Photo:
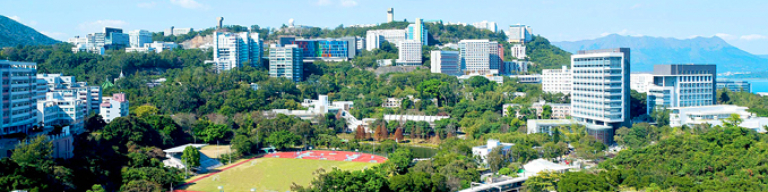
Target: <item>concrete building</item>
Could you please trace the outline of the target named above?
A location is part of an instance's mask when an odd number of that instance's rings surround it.
[[[523,44],[519,44],[519,43],[511,46],[510,50],[511,50],[512,57],[519,59],[525,59],[527,58],[526,51],[526,46]]]
[[[270,48],[269,57],[269,71],[270,77],[284,77],[293,80],[294,82],[298,82],[302,81],[303,73],[303,56],[302,49],[295,45],[289,45],[281,47],[274,45]]]
[[[129,115],[129,103],[125,94],[126,93],[116,93],[110,98],[105,98],[103,103],[100,104],[100,109],[99,114],[104,120],[104,121],[108,123],[118,117],[124,117]]]
[[[729,89],[730,91],[737,92],[742,91],[747,92],[751,92],[751,85],[752,84],[747,81],[726,80],[722,80],[717,80],[716,83],[716,88],[717,90],[725,88]]]
[[[394,20],[394,8],[388,8],[387,11],[387,20],[388,24],[389,22],[393,22]]]
[[[133,30],[135,31],[131,31],[128,33],[129,37],[129,43],[130,47],[143,47],[144,45],[145,44],[152,43],[152,33],[146,30]]]
[[[629,103],[630,97],[629,81],[630,67],[630,52],[629,48],[612,49],[581,51],[571,56],[571,68],[573,76],[573,85],[571,95],[572,100],[571,105],[573,119],[585,125],[590,136],[594,136],[598,140],[608,144],[613,143],[613,136],[614,130],[622,126],[630,127],[630,107]]]
[[[490,30],[490,31],[495,33],[498,31],[498,27],[496,23],[497,22],[491,22],[484,20],[485,21],[473,23],[472,26],[479,29],[485,29]]]
[[[122,49],[126,47],[130,46],[130,39],[128,34],[123,33],[123,30],[120,28],[105,27],[102,34],[95,34],[97,43],[103,39],[103,46],[105,49],[109,49],[113,50]],[[150,37],[151,40],[151,34]]]
[[[81,100],[85,102],[87,106],[87,114],[91,112],[98,113],[99,111],[99,106],[102,101],[101,90],[101,86],[90,86],[85,82],[76,82],[74,76],[64,76],[61,74],[37,74],[35,78],[44,80],[49,92],[61,93],[60,95],[63,100],[67,100],[69,98],[73,98],[76,100]],[[73,131],[78,131],[77,127],[73,127]]]
[[[26,62],[19,62],[4,60],[0,60],[0,87],[3,87],[0,90],[0,136],[17,133],[27,133],[36,123],[36,112],[35,108],[36,102],[34,99],[38,94],[37,90],[38,84],[35,76],[36,72],[36,63]]]
[[[517,24],[518,25],[511,25],[509,28],[508,35],[507,33],[508,38],[508,42],[513,43],[524,43],[532,41],[533,35],[532,29],[529,26]]]
[[[406,30],[402,29],[385,29],[381,30],[370,30],[366,32],[366,44],[365,48],[369,51],[380,48],[382,42],[386,41],[396,46],[402,41],[406,41]]]
[[[302,57],[305,62],[313,62],[314,60],[337,61],[344,61],[352,59],[357,54],[357,50],[356,46],[357,42],[355,37],[350,36],[337,39],[302,39],[291,41],[290,44],[295,45],[302,50]]]
[[[428,45],[428,30],[424,27],[423,20],[419,18],[416,18],[415,23],[411,24],[408,25],[406,29],[406,40],[414,40],[423,44],[421,45]]]
[[[398,58],[395,63],[399,66],[421,66],[422,62],[422,46],[421,42],[414,40],[407,40],[399,43],[398,50]]]
[[[483,161],[483,164],[487,166],[488,162],[487,161],[487,157],[494,148],[501,147],[502,153],[505,154],[509,152],[514,144],[512,143],[503,143],[498,140],[492,139],[488,139],[486,145],[476,146],[472,148],[472,152],[473,156],[478,157]]]
[[[685,125],[690,126],[701,124],[708,124],[713,126],[722,125],[722,120],[728,118],[733,114],[738,114],[743,121],[739,126],[742,127],[755,130],[759,132],[765,132],[764,126],[768,125],[768,118],[763,117],[759,117],[747,111],[748,107],[743,107],[732,105],[711,105],[709,106],[683,107],[674,107],[669,109],[671,110],[670,117],[670,126],[676,127]]]
[[[441,73],[451,75],[457,75],[457,76],[462,74],[461,67],[459,60],[459,51],[449,51],[433,50],[430,57],[431,61],[430,65],[432,73]]]
[[[716,104],[716,92],[715,88],[716,74],[716,65],[692,65],[654,65],[653,80],[652,84],[648,86],[647,103],[648,115],[655,109],[660,108],[685,107],[704,106]]]
[[[557,93],[570,94],[573,83],[572,80],[572,72],[565,65],[560,69],[542,69],[542,88],[544,92],[551,93]]]
[[[534,75],[510,75],[509,77],[517,80],[517,83],[537,84],[541,84],[542,82],[542,76],[537,74],[532,74]]]
[[[539,118],[543,118],[543,106],[548,105],[550,106],[552,111],[551,116],[552,119],[566,119],[570,117],[571,108],[570,104],[566,103],[565,104],[561,103],[546,103],[546,102],[542,100],[538,102],[534,102],[531,106],[531,108],[535,110]]]
[[[383,120],[388,122],[393,121],[401,122],[412,121],[424,121],[428,123],[432,127],[436,126],[435,125],[434,121],[451,118],[448,116],[434,116],[412,115],[392,115],[386,114],[383,116]]]
[[[553,134],[554,130],[560,127],[568,127],[579,123],[572,119],[530,119],[526,121],[527,134],[544,133],[549,134]]]
[[[498,54],[498,43],[485,39],[483,40],[463,40],[459,41],[459,60],[462,67],[462,71],[466,73],[489,74],[498,74],[501,63],[501,59]]]
[[[506,117],[507,116],[511,115],[510,113],[510,109],[511,111],[515,111],[515,117],[518,118],[522,117],[522,116],[519,112],[519,110],[514,110],[517,108],[519,108],[523,105],[517,104],[503,104],[502,109],[502,115]]]
[[[177,43],[171,42],[160,42],[156,41],[152,43],[147,43],[145,44],[141,47],[130,47],[125,49],[126,52],[138,52],[142,53],[153,52],[160,53],[163,51],[167,50],[171,50],[179,47]]]
[[[647,93],[648,91],[648,87],[653,84],[654,76],[653,74],[649,73],[632,73],[634,74],[630,74],[630,89],[634,90],[640,93]]]
[[[45,100],[37,102],[37,120],[40,125],[45,126],[61,125],[59,126],[69,125],[72,130],[76,133],[81,132],[84,127],[84,121],[89,112],[89,104],[87,100],[83,100],[72,96],[65,92],[47,92]]]
[[[164,36],[175,36],[189,34],[187,33],[193,32],[192,28],[176,28],[172,26],[168,29],[165,29],[164,32]]]
[[[216,32],[213,35],[214,45],[213,60],[206,62],[213,64],[214,69],[218,72],[229,70],[238,67],[242,67],[243,63],[248,62],[252,66],[260,66],[262,52],[261,48],[262,44],[259,38],[259,33],[242,32],[240,33]]]

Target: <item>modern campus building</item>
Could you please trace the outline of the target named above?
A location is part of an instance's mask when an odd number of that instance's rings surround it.
[[[246,32],[237,33],[219,32],[214,32],[213,41],[213,61],[206,61],[206,63],[213,64],[214,69],[218,72],[229,70],[238,67],[242,67],[243,63],[248,62],[252,66],[259,66],[261,58],[261,48],[262,44],[259,38],[259,34]]]
[[[402,41],[406,40],[406,30],[402,29],[384,29],[382,30],[370,30],[366,32],[366,44],[365,49],[369,51],[380,48],[381,42],[385,41],[391,43],[396,46]]]
[[[117,93],[113,94],[111,98],[104,98],[104,102],[100,104],[100,109],[99,114],[104,120],[104,121],[108,123],[118,117],[124,117],[129,115],[129,103],[125,94],[126,93]]]
[[[399,43],[398,50],[398,58],[395,63],[399,66],[421,66],[422,62],[422,46],[421,42],[414,40],[407,40]]]
[[[346,37],[338,39],[311,39],[295,40],[289,43],[295,45],[302,50],[302,56],[304,60],[312,61],[317,60],[328,60],[339,61],[351,59],[356,55],[356,46],[357,42],[355,37]]]
[[[146,53],[152,51],[157,52],[155,53],[160,53],[166,50],[171,50],[179,47],[179,45],[173,42],[162,42],[157,41],[150,43],[146,43],[141,47],[130,47],[125,49],[126,52],[135,52]]]
[[[510,50],[513,57],[519,59],[525,59],[527,58],[526,51],[526,46],[518,43],[511,46]]]
[[[89,102],[72,96],[70,93],[64,92],[47,92],[45,100],[37,102],[37,120],[39,125],[46,126],[61,125],[59,126],[69,125],[72,130],[79,133],[84,126],[85,119],[89,112]]]
[[[613,136],[614,130],[622,126],[629,126],[630,112],[629,108],[630,92],[629,86],[630,64],[630,52],[629,48],[617,48],[613,49],[579,51],[578,53],[571,56],[571,68],[573,76],[573,82],[571,96],[571,117],[580,123],[586,125],[588,134],[607,144],[613,143]]]
[[[568,127],[579,123],[572,119],[530,119],[526,121],[527,134],[544,133],[549,134],[553,134],[554,130],[560,127]]]
[[[510,152],[512,146],[514,146],[514,143],[503,143],[498,140],[492,139],[488,139],[486,145],[476,146],[472,148],[472,152],[473,156],[478,157],[482,160],[484,165],[487,165],[487,158],[488,154],[490,154],[492,150],[498,147],[501,147],[501,150],[503,154]]]
[[[463,40],[459,41],[459,60],[463,70],[467,73],[488,74],[498,74],[501,64],[501,59],[498,54],[498,43],[484,39],[482,40]]]
[[[481,22],[479,22],[473,23],[472,26],[479,29],[485,29],[490,30],[490,31],[495,33],[498,31],[498,27],[496,23],[497,22],[489,22],[485,20]]]
[[[284,77],[292,80],[295,82],[301,82],[303,75],[303,56],[302,49],[295,45],[289,45],[283,46],[271,45],[269,52],[269,71],[270,77]]]
[[[462,74],[461,67],[459,60],[459,51],[449,51],[433,50],[430,57],[431,61],[430,65],[432,73],[441,73],[451,75],[457,75],[457,76]]]
[[[542,83],[542,76],[537,74],[532,74],[534,75],[510,75],[509,77],[516,80],[517,83],[536,84],[538,84]]]
[[[428,32],[423,23],[423,20],[417,17],[415,23],[411,24],[408,25],[406,29],[406,40],[414,40],[423,44],[421,45],[428,45]]]
[[[538,102],[534,102],[531,106],[531,109],[535,109],[534,110],[539,118],[543,118],[543,106],[547,105],[550,106],[552,111],[551,116],[552,119],[565,119],[570,117],[571,108],[570,104],[566,103],[548,103],[542,100]]]
[[[513,60],[511,61],[503,61],[502,65],[500,68],[499,74],[506,75],[518,74],[527,73],[528,69],[529,62],[524,60]]]
[[[36,64],[29,62],[19,62],[4,60],[0,60],[0,85],[3,89],[0,89],[0,136],[16,133],[27,133],[30,128],[36,124],[36,112],[35,107],[37,101],[33,98],[37,97],[38,93],[37,89],[38,85],[36,77]]]
[[[168,36],[183,35],[187,34],[193,31],[192,28],[176,28],[172,26],[168,29],[165,29],[164,32],[164,36]]]
[[[530,26],[523,25],[517,24],[519,25],[510,25],[507,37],[508,35],[508,42],[513,43],[524,43],[532,41],[533,35],[532,28],[531,30]]]
[[[144,45],[145,44],[152,43],[152,33],[146,30],[133,30],[135,31],[131,31],[128,33],[129,37],[129,43],[130,47],[143,47]]]
[[[747,92],[751,92],[751,85],[752,84],[747,81],[743,81],[725,80],[717,80],[716,83],[716,89],[721,89],[726,88],[730,90],[731,91],[737,92],[742,91]]]
[[[544,92],[551,93],[557,93],[570,94],[572,85],[573,85],[572,78],[572,72],[565,65],[560,69],[542,69],[542,88]]]
[[[768,124],[768,118],[763,117],[759,117],[747,111],[748,107],[743,107],[732,105],[711,105],[707,106],[685,107],[674,107],[669,109],[671,110],[670,117],[670,126],[676,127],[685,125],[690,126],[694,126],[700,124],[708,124],[712,126],[723,125],[723,119],[729,118],[733,114],[738,114],[742,120],[742,123],[738,126],[755,130],[759,132],[765,132],[765,128]]]
[[[97,44],[103,39],[103,45],[105,49],[111,49],[115,50],[124,48],[129,46],[130,39],[128,34],[123,33],[123,30],[119,28],[105,27],[103,33],[101,34],[96,33],[95,35]],[[151,40],[151,35],[150,38]]]
[[[652,84],[648,86],[647,101],[647,105],[648,115],[653,110],[657,108],[688,107],[714,105],[716,101],[715,95],[716,65],[673,64],[675,65],[654,65],[653,80]]]
[[[634,73],[630,74],[630,89],[636,91],[640,93],[647,93],[648,91],[649,86],[653,84],[654,79],[654,75],[650,73]]]

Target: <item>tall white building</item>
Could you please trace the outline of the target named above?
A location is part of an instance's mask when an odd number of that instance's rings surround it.
[[[406,30],[402,29],[385,29],[381,30],[370,30],[366,32],[366,37],[365,46],[366,50],[370,51],[380,48],[382,42],[386,41],[395,45],[398,46],[399,42],[406,40]]]
[[[108,123],[118,117],[124,117],[129,115],[129,103],[125,94],[126,93],[116,93],[110,98],[105,98],[103,103],[100,104],[100,110],[99,114],[104,120],[104,121]]]
[[[511,46],[511,53],[514,58],[521,59],[525,59],[527,58],[526,51],[526,46],[522,44],[515,44]]]
[[[88,100],[82,100],[73,96],[66,92],[47,92],[45,100],[37,102],[37,117],[38,123],[44,126],[62,125],[68,125],[76,132],[81,131],[84,126],[84,122],[86,117],[89,112]]]
[[[459,41],[459,57],[462,70],[468,73],[487,74],[497,74],[501,64],[501,59],[498,52],[498,43],[484,39],[482,40],[463,40]]]
[[[498,27],[496,23],[497,22],[491,22],[484,20],[485,21],[473,23],[472,26],[479,29],[486,29],[491,31],[495,33],[498,31]]]
[[[29,62],[17,62],[5,60],[0,60],[0,87],[3,87],[0,90],[0,136],[15,133],[27,133],[30,128],[36,123],[36,112],[35,108],[36,102],[33,98],[37,97],[37,90],[38,84],[35,76],[36,72],[36,64]]]
[[[84,101],[88,107],[88,113],[93,112],[98,114],[100,104],[102,100],[101,93],[101,86],[91,86],[87,85],[87,82],[76,82],[74,76],[64,76],[61,74],[37,74],[35,78],[44,80],[48,88],[48,92],[52,92],[61,93],[61,97],[66,98],[72,98]]]
[[[249,62],[251,66],[259,66],[261,58],[261,43],[258,33],[243,32],[239,33],[215,32],[213,37],[214,43],[214,58],[212,62],[210,61],[207,63],[213,63],[216,70],[218,72],[229,70],[238,67],[242,67],[243,62]]]
[[[654,75],[650,73],[632,73],[634,74],[630,74],[630,89],[634,90],[640,93],[647,93],[648,91],[648,87],[653,84]]]
[[[145,44],[152,43],[152,33],[146,30],[133,30],[135,31],[131,31],[128,33],[129,37],[129,41],[130,47],[143,47],[144,45]]]
[[[416,19],[415,23],[411,24],[408,25],[406,29],[407,34],[406,37],[407,40],[414,40],[418,42],[420,42],[424,45],[428,45],[428,32],[423,23],[423,20],[420,18],[416,18]]]
[[[630,92],[629,85],[630,63],[630,52],[629,48],[612,49],[581,51],[571,56],[571,66],[573,77],[573,85],[571,96],[572,116],[574,120],[586,125],[589,136],[594,136],[598,140],[608,144],[613,143],[613,136],[614,130],[622,126],[629,126],[630,112],[629,108]]]
[[[283,46],[271,45],[269,52],[269,73],[270,77],[284,77],[292,80],[295,82],[299,82],[302,80],[303,72],[303,58],[302,49],[295,45],[289,45]]]
[[[452,75],[462,75],[461,68],[459,61],[459,51],[448,51],[434,50],[430,52],[431,56],[431,60],[430,65],[432,73],[440,73]]]
[[[551,93],[557,93],[570,94],[573,83],[572,80],[572,75],[571,71],[565,65],[560,69],[546,69],[542,70],[542,88],[544,92]]]
[[[398,58],[395,63],[399,66],[420,66],[422,62],[422,46],[421,42],[414,40],[401,41],[398,50]]]
[[[394,8],[388,8],[387,11],[387,20],[388,24],[389,22],[393,22],[394,20]]]
[[[657,108],[688,107],[704,106],[716,104],[716,88],[715,90],[716,69],[716,65],[696,65],[688,64],[686,65],[655,65],[653,75],[653,83],[648,86],[647,101],[647,105],[648,113]]]
[[[507,33],[508,38],[508,42],[513,43],[524,43],[532,41],[533,35],[532,28],[531,30],[530,26],[523,25],[517,24],[519,25],[511,25],[509,28],[508,35]]]

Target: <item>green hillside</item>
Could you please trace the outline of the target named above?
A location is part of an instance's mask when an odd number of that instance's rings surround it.
[[[47,36],[42,34],[34,29],[20,23],[16,21],[5,16],[0,15],[0,47],[7,47],[19,45],[48,45],[60,42]]]

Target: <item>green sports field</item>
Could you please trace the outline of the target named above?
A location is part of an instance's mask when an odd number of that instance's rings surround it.
[[[276,191],[283,192],[289,190],[292,183],[307,186],[314,177],[313,172],[320,168],[330,171],[334,166],[344,170],[361,170],[366,167],[372,167],[377,163],[350,162],[340,161],[313,160],[301,159],[272,158],[259,158],[203,179],[187,186],[185,190],[195,191],[218,192],[217,186],[223,186],[223,191],[242,191],[246,192],[253,188],[260,192],[263,191]]]

